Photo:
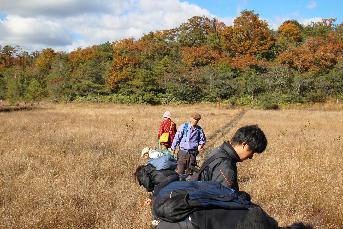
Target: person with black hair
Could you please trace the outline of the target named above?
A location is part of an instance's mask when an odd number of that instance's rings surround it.
[[[147,191],[152,192],[152,214],[154,218],[152,225],[157,227],[157,229],[208,229],[231,228],[242,229],[247,228],[255,228],[272,229],[277,228],[277,222],[266,213],[257,205],[251,202],[249,195],[243,192],[237,192],[218,183],[213,181],[179,181],[179,175],[173,169],[157,170],[152,164],[139,166],[134,173],[135,178],[139,184],[146,188]]]
[[[224,186],[239,191],[239,187],[237,179],[237,162],[241,162],[248,159],[252,159],[255,153],[262,153],[266,149],[267,141],[265,134],[257,125],[247,125],[239,128],[233,136],[230,141],[224,142],[221,146],[214,149],[209,153],[198,172],[194,174],[191,180],[212,181],[218,182]]]

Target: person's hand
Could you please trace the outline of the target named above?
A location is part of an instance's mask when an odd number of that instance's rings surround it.
[[[175,155],[175,150],[171,150],[172,155]]]
[[[204,146],[203,145],[199,145],[198,148],[199,153],[203,153],[204,151]]]

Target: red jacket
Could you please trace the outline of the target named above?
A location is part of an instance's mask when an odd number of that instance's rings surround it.
[[[168,147],[166,148],[170,148],[171,145],[175,136],[176,132],[176,124],[169,118],[162,121],[159,128],[157,138],[158,136],[158,140],[162,134],[166,132],[169,132],[169,139],[168,143],[160,143],[166,146]]]

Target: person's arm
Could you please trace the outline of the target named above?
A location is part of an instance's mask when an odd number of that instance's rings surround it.
[[[216,159],[218,160],[222,160],[213,168],[212,173],[212,181],[215,181],[219,183],[228,188],[231,188],[236,190],[238,192],[237,176],[232,164],[227,160]]]
[[[176,124],[173,122],[171,122],[170,137],[170,142],[172,143],[175,137],[176,131],[177,133]]]
[[[182,124],[177,131],[173,140],[171,147],[172,152],[174,153],[177,145],[181,142],[182,137],[183,133],[181,132],[183,132],[183,128],[184,124]]]
[[[201,151],[204,147],[204,146],[206,143],[206,137],[204,132],[202,128],[200,126],[199,131],[200,131],[199,136],[199,145],[198,150]]]

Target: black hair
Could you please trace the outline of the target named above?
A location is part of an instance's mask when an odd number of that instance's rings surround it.
[[[133,172],[133,176],[136,183],[137,182],[140,184],[138,185],[142,185],[140,179],[139,180],[139,175],[142,170],[145,166],[146,165],[139,165],[136,169],[134,173]]]
[[[146,188],[147,191],[149,192],[153,191],[155,185],[154,184],[151,178],[151,172],[155,169],[153,165],[147,164],[149,165],[141,165],[136,168],[136,170],[133,175],[135,175],[134,176],[137,182],[138,180],[139,185],[141,185]]]
[[[178,175],[174,169],[170,169],[156,170],[156,169],[153,165],[149,164],[145,165],[141,165],[137,167],[135,172],[133,174],[137,182],[142,186],[149,192],[153,191],[155,187],[156,186],[165,181],[168,179],[171,181],[174,181],[179,179]]]
[[[238,129],[234,135],[231,140],[231,144],[234,145],[245,143],[246,143],[253,152],[257,153],[261,153],[265,150],[267,145],[267,141],[266,137],[264,133],[258,126],[259,125],[248,125],[242,127]]]

